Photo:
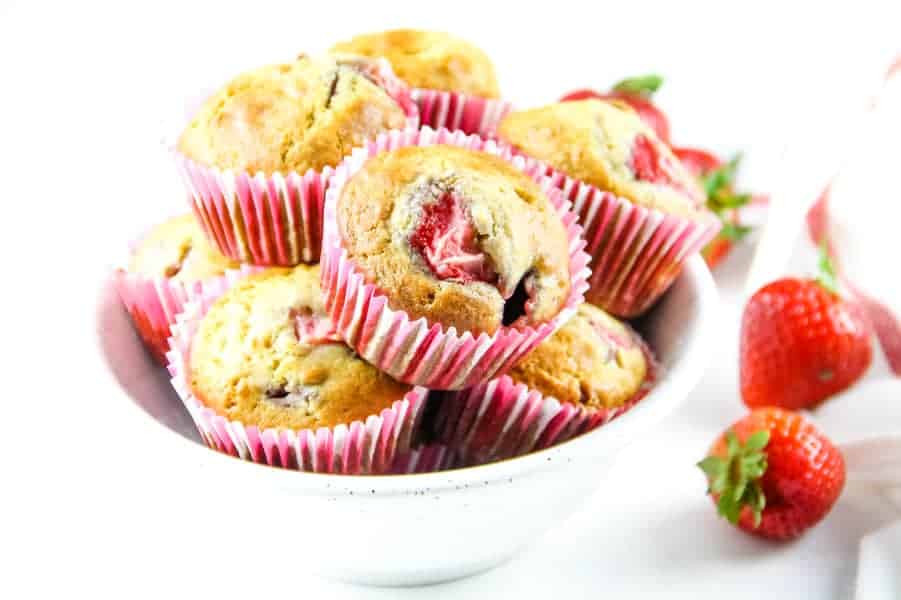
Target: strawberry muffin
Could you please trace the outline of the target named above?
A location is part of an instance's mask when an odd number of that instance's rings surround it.
[[[371,57],[383,57],[388,60],[397,76],[413,87],[465,93],[486,98],[497,98],[500,94],[493,64],[486,53],[469,42],[443,32],[400,29],[356,36],[349,40],[335,45],[333,51],[354,53]]]
[[[387,138],[364,150],[347,161],[349,171],[339,175],[329,192],[323,277],[327,305],[342,334],[363,356],[402,380],[441,389],[456,389],[477,383],[510,363],[556,329],[581,300],[585,277],[577,229],[558,191],[545,179],[527,175],[505,158],[481,149],[487,143],[474,136],[426,130],[405,133],[403,139]]]
[[[489,58],[483,51],[464,40],[441,32],[410,30],[395,30],[384,32],[360,35],[334,46],[334,50],[351,52],[373,57],[383,57],[389,61],[399,77],[412,87],[411,95],[418,108],[420,123],[436,129],[444,128],[485,136],[492,132],[501,118],[512,109],[511,104],[499,98],[499,90],[494,68]]]
[[[503,160],[485,153],[446,146],[404,148],[375,157],[347,182],[337,203],[338,230],[349,255],[388,297],[391,307],[405,311],[414,319],[423,318],[462,331],[492,334],[503,326],[534,325],[548,320],[559,312],[569,292],[568,239],[562,223],[538,184]]]
[[[402,97],[396,96],[404,89],[396,81],[391,83],[390,73],[382,74],[379,63],[359,57],[330,55],[316,58],[304,55],[290,63],[266,66],[240,75],[210,97],[202,106],[179,138],[177,150],[194,162],[226,170],[285,174],[334,167],[350,150],[381,131],[405,127],[407,118]]]
[[[128,267],[129,272],[149,277],[164,277],[174,281],[189,284],[220,275],[226,270],[238,268],[239,263],[225,257],[209,244],[193,215],[185,214],[168,220],[153,228],[138,244],[132,254]]]
[[[116,272],[116,283],[119,294],[145,344],[158,361],[165,363],[170,327],[175,321],[176,315],[182,311],[185,302],[202,289],[203,282],[223,276],[227,270],[239,269],[240,264],[223,256],[207,242],[193,215],[187,214],[166,221],[152,228],[135,247],[127,267]]]
[[[599,426],[626,411],[647,392],[653,379],[653,360],[645,344],[632,329],[595,306],[585,303],[557,332],[540,344],[502,378],[463,391],[443,402],[436,419],[439,440],[461,453],[468,464],[476,464],[523,454],[559,443]]]
[[[706,199],[695,178],[682,165],[672,152],[627,104],[617,101],[586,100],[559,103],[535,109],[513,112],[505,117],[498,129],[499,136],[525,153],[574,178],[624,197],[641,206],[690,217],[703,212]]]
[[[421,392],[396,381],[357,357],[338,337],[322,306],[318,267],[300,266],[290,269],[272,269],[244,278],[211,303],[203,314],[186,314],[187,323],[179,323],[186,352],[173,370],[183,369],[187,393],[186,402],[193,415],[202,409],[238,427],[290,432],[313,444],[308,457],[297,454],[297,444],[287,445],[293,454],[282,466],[309,468],[316,452],[322,451],[314,432],[323,428],[332,431],[331,441],[362,443],[355,461],[359,472],[369,472],[374,451],[388,452],[378,459],[387,469],[399,438],[408,442],[413,418],[417,412],[410,404],[418,405]],[[391,414],[391,431],[378,432],[366,431],[363,422],[384,417],[385,410]],[[340,471],[352,471],[344,454],[327,462]],[[355,438],[343,439],[355,431]],[[340,446],[329,451],[344,451]]]
[[[331,55],[316,57],[302,56],[290,63],[262,67],[235,78],[206,101],[182,133],[177,144],[178,159],[195,208],[210,239],[229,257],[254,264],[287,266],[317,260],[321,239],[321,207],[325,184],[331,169],[352,149],[380,132],[417,124],[417,112],[406,87],[393,74],[386,62],[348,55]]]
[[[526,155],[547,164],[549,174],[572,202],[584,228],[593,271],[588,300],[619,316],[632,317],[643,313],[666,290],[678,274],[684,261],[715,235],[721,224],[706,207],[706,197],[696,180],[671,151],[627,104],[617,101],[607,102],[593,99],[559,103],[535,109],[510,113],[498,124],[498,137]]]

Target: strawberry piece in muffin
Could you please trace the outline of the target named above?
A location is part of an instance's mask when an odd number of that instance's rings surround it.
[[[461,331],[492,334],[503,326],[532,326],[552,319],[562,308],[570,289],[568,233],[552,204],[536,182],[504,160],[489,154],[455,147],[438,145],[426,147],[406,147],[371,158],[346,184],[337,203],[337,225],[347,253],[387,297],[392,308],[406,311],[414,319],[422,318]]]
[[[430,267],[434,275],[440,279],[455,279],[463,282],[480,281],[493,284],[497,279],[488,259],[478,246],[475,230],[470,219],[465,215],[459,198],[450,192],[441,195],[437,201],[423,207],[423,215],[410,240],[411,246],[417,250]]]

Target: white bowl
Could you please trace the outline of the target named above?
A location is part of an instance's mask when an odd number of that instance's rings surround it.
[[[717,292],[702,258],[693,257],[671,290],[638,326],[661,361],[664,370],[655,388],[632,410],[607,425],[564,444],[526,456],[472,468],[417,475],[381,476],[346,476],[303,473],[258,465],[220,454],[203,446],[184,408],[169,385],[165,370],[155,365],[143,349],[110,281],[102,292],[98,314],[99,343],[109,369],[135,407],[153,418],[145,421],[155,434],[141,436],[141,444],[160,444],[161,469],[197,465],[197,487],[215,495],[217,501],[186,506],[214,524],[204,529],[198,550],[239,553],[242,562],[258,561],[265,566],[275,557],[288,558],[291,565],[347,581],[380,585],[411,585],[432,583],[471,575],[502,563],[572,512],[603,483],[602,475],[613,463],[619,451],[655,426],[687,397],[707,366],[717,309]],[[189,490],[171,490],[191,497]]]

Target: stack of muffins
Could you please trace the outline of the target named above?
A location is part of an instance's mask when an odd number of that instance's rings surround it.
[[[129,265],[116,273],[120,295],[149,351],[169,369],[174,386],[209,446],[255,462],[313,472],[359,474],[424,472],[509,458],[559,443],[609,422],[639,401],[653,383],[655,367],[650,350],[630,326],[616,318],[634,318],[646,312],[675,279],[685,261],[716,233],[718,220],[704,209],[703,193],[668,147],[625,105],[594,100],[516,111],[499,97],[493,66],[483,51],[447,33],[394,31],[355,37],[320,56],[301,55],[289,63],[264,67],[237,77],[205,102],[183,132],[173,153],[187,189],[191,212],[159,224],[135,245]]]

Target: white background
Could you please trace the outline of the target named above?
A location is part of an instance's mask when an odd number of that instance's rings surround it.
[[[282,593],[329,598],[600,597],[844,598],[853,586],[857,541],[882,519],[843,500],[826,523],[795,545],[771,546],[744,537],[716,520],[694,465],[716,433],[742,414],[735,384],[737,305],[726,310],[717,360],[686,408],[646,442],[632,448],[585,509],[513,562],[489,574],[455,584],[405,591],[366,590],[325,582],[298,571],[257,573],[242,570],[242,553],[266,550],[234,548],[229,561],[192,535],[188,519],[209,499],[141,438],[147,423],[101,375],[94,352],[93,313],[99,283],[135,228],[167,216],[181,204],[178,188],[160,145],[164,124],[197,94],[242,69],[319,49],[356,32],[399,26],[446,29],[474,40],[494,57],[505,95],[522,106],[548,101],[575,87],[602,87],[625,75],[654,71],[669,76],[658,99],[670,111],[675,141],[748,151],[748,179],[763,190],[778,171],[778,156],[797,119],[820,115],[816,144],[830,144],[830,112],[850,104],[899,49],[896,2],[827,6],[812,3],[572,2],[309,2],[87,3],[16,3],[0,0],[0,149],[3,203],[0,240],[6,270],[2,286],[4,349],[3,471],[0,596],[13,598],[57,594],[130,597],[222,593],[228,596]],[[720,275],[734,301],[748,255],[737,255]]]

